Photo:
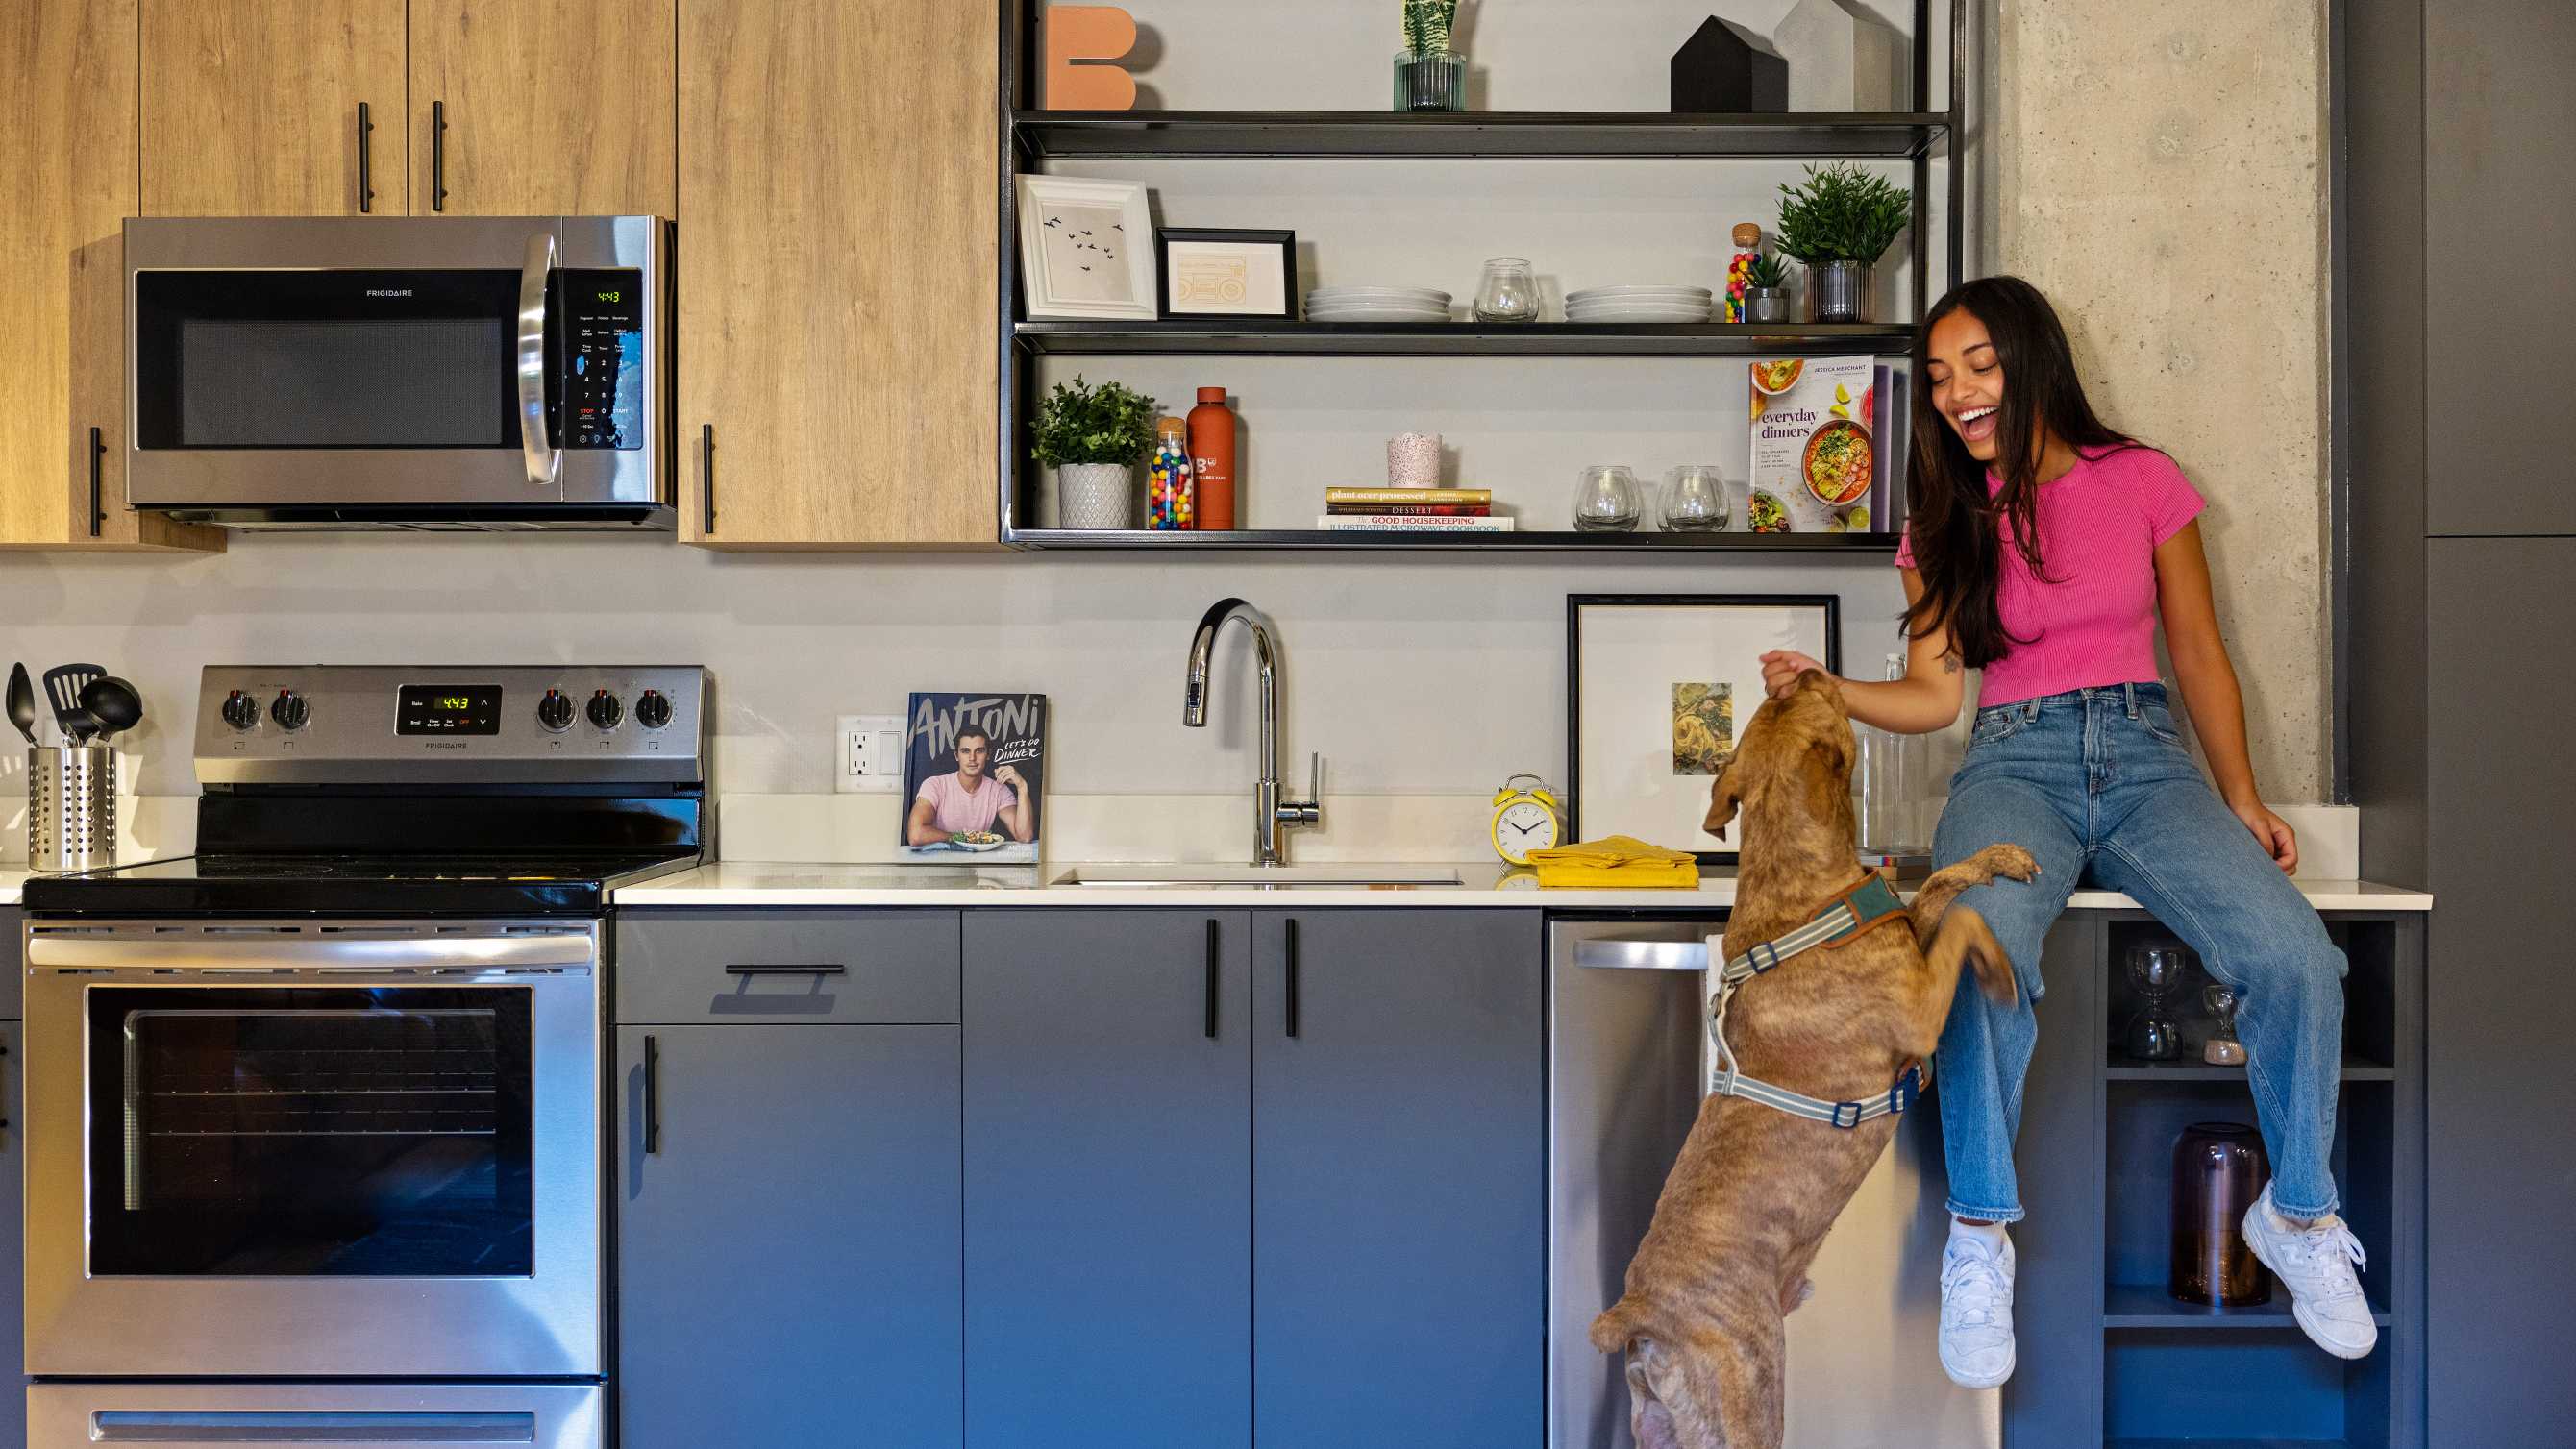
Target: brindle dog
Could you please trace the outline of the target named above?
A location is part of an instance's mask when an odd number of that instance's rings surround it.
[[[1602,1352],[1625,1351],[1633,1429],[1641,1449],[1778,1449],[1784,1432],[1784,1316],[1812,1291],[1805,1274],[1829,1229],[1891,1139],[1898,1119],[1884,1115],[1849,1131],[1792,1116],[1748,1099],[1708,1097],[1662,1190],[1651,1227],[1627,1270],[1624,1296],[1594,1321],[1589,1336]],[[2019,846],[1998,845],[1932,875],[1915,895],[1909,918],[1797,956],[1740,987],[1727,1016],[1727,1035],[1745,1075],[1828,1101],[1860,1101],[1886,1091],[1907,1063],[1930,1059],[1965,966],[1992,998],[2008,1001],[2017,988],[2003,951],[1981,917],[1949,905],[1960,891],[2000,876],[2029,880],[2037,863]],[[1705,828],[1718,836],[1740,809],[1744,825],[1738,893],[1726,936],[1734,951],[1787,933],[1860,876],[1849,787],[1856,745],[1837,682],[1812,670],[1757,710],[1714,788]]]

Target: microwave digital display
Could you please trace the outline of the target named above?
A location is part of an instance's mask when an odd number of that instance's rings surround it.
[[[494,685],[440,685],[400,685],[396,731],[399,735],[498,735],[503,689]]]

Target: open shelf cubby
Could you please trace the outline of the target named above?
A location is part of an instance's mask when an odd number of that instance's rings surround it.
[[[2138,1006],[2125,965],[2131,946],[2175,935],[2146,911],[2072,912],[2047,939],[2039,1046],[2024,1092],[2024,1128],[2016,1158],[2027,1217],[2014,1235],[2024,1254],[2015,1310],[2023,1360],[2004,1397],[2004,1449],[2049,1449],[2095,1443],[2118,1449],[2418,1449],[2425,1443],[2423,1337],[2423,1053],[2424,917],[2405,913],[2329,912],[2325,927],[2348,961],[2332,1164],[2345,1217],[2369,1260],[2360,1282],[2382,1333],[2370,1356],[2346,1362],[2309,1342],[2277,1281],[2269,1303],[2220,1310],[2169,1297],[2174,1142],[2186,1127],[2206,1120],[2258,1125],[2250,1069],[2201,1063],[2200,971],[2171,1002],[2189,1052],[2178,1062],[2124,1061],[2117,1047]]]
[[[1309,389],[1338,364],[1353,378],[1375,358],[1424,359],[1415,374],[1368,396],[1433,411],[1456,404],[1458,369],[1498,367],[1490,359],[1567,359],[1548,367],[1606,369],[1625,359],[1700,359],[1702,367],[1755,356],[1906,358],[1915,317],[1965,274],[1968,57],[1959,5],[1912,0],[1904,109],[1754,114],[1625,109],[1663,98],[1604,84],[1595,93],[1611,110],[1390,111],[1273,109],[1287,91],[1179,87],[1190,100],[1245,98],[1246,108],[1097,111],[1049,108],[1040,78],[1040,0],[998,0],[1004,13],[999,124],[1000,542],[1021,549],[1137,550],[1210,549],[1372,553],[1473,550],[1494,554],[1781,551],[1815,557],[1892,548],[1889,537],[1547,533],[1356,535],[1299,527],[1319,510],[1265,510],[1259,527],[1215,533],[1058,529],[1025,435],[1046,384],[1080,358],[1098,379],[1125,364],[1201,356],[1295,360],[1297,389]],[[1683,325],[1313,323],[1292,315],[1258,320],[1077,320],[1029,317],[1019,288],[1018,179],[1025,174],[1126,175],[1157,187],[1162,225],[1237,226],[1251,223],[1222,214],[1181,220],[1173,202],[1210,177],[1218,195],[1261,195],[1259,225],[1284,228],[1300,219],[1278,188],[1349,177],[1322,213],[1344,221],[1366,200],[1370,237],[1407,227],[1402,201],[1377,212],[1373,162],[1434,176],[1413,215],[1438,214],[1464,193],[1451,180],[1481,167],[1530,187],[1528,163],[1573,178],[1621,174],[1631,192],[1581,200],[1600,207],[1600,229],[1671,230],[1669,197],[1701,194],[1711,171],[1746,179],[1754,210],[1721,212],[1712,197],[1681,231],[1689,237],[1724,236],[1728,221],[1773,210],[1775,184],[1802,164],[1843,159],[1904,180],[1911,194],[1911,223],[1902,250],[1887,263],[1874,323]],[[1486,418],[1497,423],[1469,486],[1494,487],[1497,505],[1536,517],[1516,494],[1540,487],[1511,444],[1512,406],[1492,406],[1445,431],[1457,440]],[[1242,486],[1271,498],[1368,478],[1309,463],[1301,468],[1246,468]],[[1378,279],[1334,275],[1333,265],[1384,265],[1373,241],[1314,256],[1329,239],[1298,224],[1303,282]],[[1681,273],[1705,286],[1722,284],[1723,250]],[[1594,265],[1649,266],[1626,239]],[[1245,404],[1244,425],[1256,432],[1280,416]],[[1551,524],[1567,483],[1551,475],[1545,487]],[[1250,167],[1266,177],[1258,189],[1220,179]],[[1662,266],[1700,246],[1667,244]],[[1639,190],[1645,173],[1673,178]],[[1709,398],[1724,396],[1712,366]]]

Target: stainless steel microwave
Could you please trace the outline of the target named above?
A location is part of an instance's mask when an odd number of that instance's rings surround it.
[[[628,530],[672,527],[670,224],[655,217],[133,218],[125,221],[128,502],[185,521],[268,528],[555,529]]]

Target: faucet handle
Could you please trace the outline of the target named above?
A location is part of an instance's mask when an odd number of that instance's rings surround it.
[[[1322,772],[1320,752],[1310,753],[1310,790],[1308,798],[1302,801],[1281,800],[1276,804],[1277,819],[1282,829],[1319,828],[1322,822],[1321,801],[1321,786]]]

